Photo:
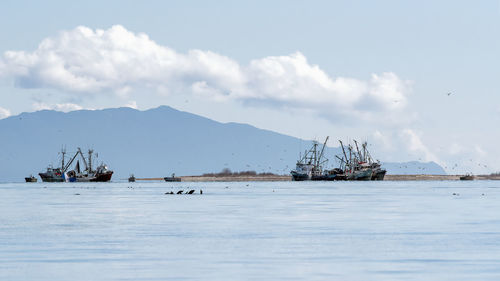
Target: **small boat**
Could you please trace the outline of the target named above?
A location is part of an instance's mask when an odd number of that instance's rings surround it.
[[[28,182],[37,182],[37,178],[32,175],[29,176],[31,177],[25,177],[25,181]]]
[[[460,180],[474,180],[475,177],[473,175],[467,174],[467,175],[462,176],[461,175]]]
[[[175,177],[175,173],[173,173],[171,177],[164,177],[164,180],[167,182],[180,182],[181,180],[181,178],[179,177]]]
[[[136,178],[135,177],[132,173],[128,179],[128,182],[135,182],[136,180]]]

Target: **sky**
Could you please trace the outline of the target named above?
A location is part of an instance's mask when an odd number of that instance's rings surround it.
[[[142,110],[165,105],[223,122],[239,122],[301,138],[323,140],[328,134],[331,146],[337,146],[336,140],[367,140],[371,145],[372,154],[383,161],[434,161],[443,166],[448,173],[487,173],[500,171],[499,132],[496,128],[500,120],[500,31],[500,1],[492,1],[180,1],[45,1],[38,3],[2,0],[0,28],[0,118],[45,109],[65,111],[128,106]]]

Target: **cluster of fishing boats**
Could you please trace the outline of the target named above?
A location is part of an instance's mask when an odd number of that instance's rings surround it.
[[[321,149],[319,149],[320,144],[315,140],[310,149],[305,151],[304,155],[300,157],[296,164],[296,169],[291,171],[293,181],[303,181],[307,180],[318,181],[353,180],[367,181],[370,180],[383,180],[387,171],[382,168],[380,162],[373,159],[367,148],[367,142],[362,143],[360,148],[357,141],[354,139],[354,145],[349,144],[345,147],[343,142],[339,140],[342,151],[342,155],[335,155],[340,164],[338,168],[329,169],[325,168],[329,160],[325,156],[325,148],[329,137],[327,137]]]
[[[107,165],[101,162],[94,170],[93,164],[98,156],[99,155],[89,148],[87,155],[82,152],[81,148],[78,147],[74,155],[66,163],[66,150],[62,149],[60,153],[61,157],[61,162],[59,167],[48,166],[45,171],[38,174],[43,182],[110,182],[114,171],[109,169]],[[164,177],[165,182],[180,182],[181,178],[173,175],[169,177]],[[32,175],[25,177],[25,182],[37,182],[37,178]],[[128,179],[129,182],[134,182],[137,180],[133,174]],[[83,164],[83,167],[80,163],[80,160]]]
[[[291,171],[292,180],[297,181],[304,181],[308,180],[317,181],[358,180],[383,180],[387,170],[382,168],[380,162],[373,159],[367,148],[367,142],[361,143],[361,149],[356,140],[354,140],[354,145],[349,144],[346,146],[339,140],[342,151],[342,155],[335,155],[340,164],[339,167],[330,169],[325,168],[329,160],[325,156],[325,148],[329,137],[327,137],[321,148],[319,143],[315,141],[310,149],[305,151],[304,155],[297,161],[295,170]],[[43,182],[109,182],[114,172],[108,168],[103,162],[94,169],[93,164],[97,156],[91,148],[85,156],[81,149],[78,147],[75,153],[66,163],[66,152],[63,148],[61,152],[61,166],[54,168],[51,164],[47,167],[46,171],[38,173]],[[176,182],[182,180],[173,173],[171,177],[165,177],[164,180],[168,182]],[[32,176],[25,178],[26,182],[35,182],[38,180]],[[133,182],[137,179],[132,174],[129,179],[129,182]],[[84,162],[82,168],[80,161]]]

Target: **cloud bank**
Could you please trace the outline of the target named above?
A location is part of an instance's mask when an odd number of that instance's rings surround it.
[[[209,51],[191,50],[186,53],[180,53],[166,46],[159,45],[143,33],[134,33],[117,24],[106,30],[99,29],[95,30],[81,26],[69,31],[63,31],[56,36],[44,39],[34,52],[18,51],[6,51],[0,61],[0,75],[12,78],[17,87],[55,89],[66,93],[79,95],[112,94],[125,97],[130,93],[140,88],[147,88],[161,95],[196,95],[219,101],[235,101],[245,103],[303,109],[312,109],[325,116],[347,116],[362,120],[369,120],[375,115],[390,115],[395,112],[402,112],[406,105],[410,84],[391,72],[373,74],[367,81],[343,77],[331,77],[318,66],[309,63],[304,55],[299,52],[283,56],[272,56],[253,60],[247,65],[243,65],[228,57]]]
[[[9,117],[11,114],[10,110],[0,107],[0,119],[3,119]]]
[[[69,103],[46,104],[47,103],[36,102],[32,106],[36,111],[43,110],[53,110],[65,112],[79,110],[83,109],[83,107],[77,104]]]

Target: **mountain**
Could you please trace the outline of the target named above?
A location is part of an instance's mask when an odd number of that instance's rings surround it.
[[[176,175],[197,175],[209,172],[218,172],[225,168],[235,171],[254,170],[258,172],[268,172],[287,174],[294,166],[300,152],[310,148],[311,142],[243,124],[233,123],[221,123],[189,113],[176,110],[167,106],[160,107],[144,111],[127,108],[73,111],[68,113],[46,110],[30,113],[25,113],[0,120],[0,148],[0,182],[20,181],[31,173],[36,175],[50,164],[60,166],[60,157],[58,153],[64,145],[70,156],[79,146],[84,151],[92,147],[99,155],[98,162],[104,161],[115,173],[113,180],[127,178],[130,173],[134,173],[137,177],[161,177],[176,173]],[[326,152],[327,158],[334,159],[333,155],[341,153],[338,148],[327,148]]]

